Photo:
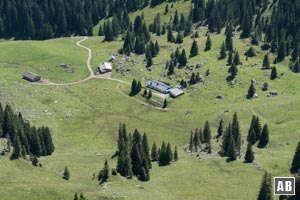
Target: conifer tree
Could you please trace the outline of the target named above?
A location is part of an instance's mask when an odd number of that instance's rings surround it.
[[[251,128],[251,129],[248,135],[247,139],[250,143],[251,142],[252,145],[256,143],[257,139],[255,130],[253,129],[255,128]]]
[[[192,44],[192,46],[190,52],[190,57],[194,57],[194,56],[198,55],[198,47],[197,42],[195,39]]]
[[[236,160],[237,157],[236,152],[236,146],[232,133],[230,136],[228,149],[227,156],[228,154],[228,159],[229,161],[233,161]]]
[[[167,108],[168,104],[167,105],[167,100],[165,98],[164,100],[162,108],[164,109]]]
[[[182,44],[183,42],[183,34],[180,32],[178,32],[176,39],[175,43],[176,42],[178,44]]]
[[[273,80],[277,78],[277,71],[275,65],[272,69],[270,77],[271,80]]]
[[[106,158],[104,165],[104,168],[99,172],[98,177],[98,182],[99,180],[101,185],[103,183],[106,182],[109,177],[109,168],[108,163]]]
[[[211,38],[210,35],[208,35],[206,40],[205,49],[203,50],[207,51],[211,50],[212,44]]]
[[[235,63],[236,62],[232,62],[232,63],[229,69],[228,68],[228,73],[230,73],[230,76],[233,78],[237,75],[238,69]]]
[[[178,61],[181,66],[185,66],[187,63],[187,59],[185,50],[184,48],[179,56]]]
[[[146,133],[144,133],[142,141],[143,155],[145,162],[147,168],[150,169],[152,168],[151,162],[149,154],[149,148],[148,141]]]
[[[252,82],[248,90],[247,98],[249,99],[253,98],[256,91],[256,90]]]
[[[228,54],[227,65],[231,66],[233,62],[233,53],[231,50]]]
[[[240,63],[239,53],[237,50],[234,55],[234,59],[233,60],[235,64],[235,65],[239,65]]]
[[[285,59],[286,51],[286,45],[285,41],[282,40],[280,43],[277,54],[277,56],[276,60],[279,62]]]
[[[169,144],[168,142],[166,151],[167,155],[166,153],[167,164],[171,164],[170,163],[173,159],[173,154],[170,143]]]
[[[147,96],[147,100],[151,99],[152,97],[152,91],[150,90]]]
[[[178,159],[178,155],[177,146],[175,146],[174,155],[174,161],[176,162]]]
[[[223,128],[223,119],[221,119],[219,123],[218,129],[217,133],[218,132],[217,138],[221,137],[222,136],[224,131]]]
[[[63,179],[68,180],[70,179],[70,173],[67,166],[65,166],[63,174]]]
[[[269,69],[270,67],[270,63],[268,54],[267,53],[264,57],[262,68]]]
[[[259,193],[257,199],[258,200],[273,200],[272,187],[271,176],[272,175],[267,172],[266,171],[263,177]]]
[[[258,147],[260,148],[264,148],[269,142],[269,132],[267,124],[266,123],[263,127],[259,140]]]
[[[198,131],[196,128],[195,133],[193,140],[193,141],[195,152],[198,152],[198,148],[200,144],[200,140]]]
[[[210,146],[211,134],[210,126],[208,121],[206,121],[203,131],[204,142],[208,145],[206,146]]]
[[[240,127],[238,119],[237,112],[235,112],[233,116],[232,125],[231,124],[232,130],[232,135],[233,135],[236,147],[236,149],[239,155],[240,155],[241,149],[241,138]]]
[[[14,143],[14,147],[13,152],[10,158],[12,160],[19,159],[17,158],[21,157],[22,145],[21,147],[20,139],[18,135],[16,135],[15,138]]]
[[[226,48],[224,42],[223,42],[220,49],[220,54],[219,59],[223,59],[226,58]]]
[[[299,172],[300,168],[300,142],[299,142],[296,149],[293,159],[291,166],[290,171],[292,174],[297,173]]]
[[[193,132],[191,131],[189,144],[189,148],[190,152],[193,152],[193,148],[194,144],[193,140],[194,136],[193,138]]]
[[[147,45],[145,56],[147,61],[147,67],[149,67],[153,65],[152,56],[151,50],[149,45]]]
[[[152,161],[157,161],[158,159],[158,152],[157,147],[155,141],[152,146],[151,153],[151,157]]]
[[[254,154],[252,150],[252,143],[250,142],[248,142],[247,148],[245,156],[245,161],[243,162],[248,163],[252,163],[254,159]]]

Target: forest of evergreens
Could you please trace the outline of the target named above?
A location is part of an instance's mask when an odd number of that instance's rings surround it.
[[[3,128],[0,132],[0,137],[4,137],[7,138],[7,144],[6,151],[10,151],[10,147],[13,146],[13,151],[11,155],[11,160],[17,159],[21,157],[25,158],[26,155],[36,156],[38,157],[51,155],[54,151],[54,145],[53,145],[51,133],[49,128],[44,126],[36,128],[35,126],[31,126],[29,122],[23,118],[21,113],[15,114],[11,106],[7,105],[3,111],[1,103],[0,105],[0,126]]]

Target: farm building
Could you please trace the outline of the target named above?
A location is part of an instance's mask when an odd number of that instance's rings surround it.
[[[185,93],[181,90],[177,88],[172,88],[168,90],[169,93],[171,97],[176,98],[184,94]]]
[[[158,91],[162,93],[167,94],[169,89],[172,87],[164,83],[154,80],[148,80],[146,85],[147,87]]]
[[[41,80],[41,77],[38,75],[34,73],[30,72],[25,72],[23,75],[23,79],[27,80],[31,82],[36,82]]]
[[[112,70],[112,64],[109,62],[106,62],[99,64],[98,68],[100,73],[102,74],[105,73],[113,71]]]

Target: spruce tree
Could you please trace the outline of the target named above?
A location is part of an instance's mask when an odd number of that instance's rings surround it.
[[[149,153],[150,150],[149,149],[148,141],[146,133],[144,133],[142,141],[143,157],[144,157],[145,163],[148,166],[145,166],[149,169],[153,168],[152,167],[150,158]]]
[[[300,168],[300,142],[299,142],[296,149],[293,159],[290,170],[290,173],[294,174],[299,172]]]
[[[268,54],[267,53],[264,57],[263,61],[262,68],[269,69],[270,67],[270,63]]]
[[[151,157],[152,161],[157,161],[158,159],[158,152],[157,147],[155,141],[152,146],[151,153]]]
[[[184,48],[179,56],[178,61],[181,66],[185,66],[187,63],[187,59],[185,50]]]
[[[277,78],[277,71],[275,65],[272,69],[270,77],[271,80],[273,80]]]
[[[252,163],[254,159],[254,154],[252,150],[252,143],[250,142],[248,142],[247,148],[245,156],[245,161],[243,162],[248,163]]]
[[[207,51],[211,50],[212,44],[211,38],[210,35],[208,35],[206,41],[205,47],[205,51]]]
[[[228,149],[227,153],[228,159],[228,161],[232,161],[236,160],[237,157],[236,152],[236,147],[234,139],[232,133],[230,136]]]
[[[206,121],[203,131],[204,142],[208,145],[206,146],[210,146],[211,134],[210,126],[208,121]]]
[[[253,129],[255,128],[252,128],[249,133],[247,139],[250,143],[251,142],[252,145],[256,143],[257,139],[255,130]]]
[[[269,132],[267,124],[266,123],[263,127],[259,140],[258,145],[259,148],[264,148],[267,144],[268,146],[269,140]]]
[[[189,148],[190,152],[193,152],[194,141],[193,140],[194,136],[193,138],[193,132],[191,131],[189,143]]]
[[[233,60],[236,65],[239,65],[240,63],[239,53],[237,50],[234,55],[234,59]]]
[[[167,105],[167,100],[165,98],[164,100],[162,108],[164,109],[167,108],[168,104]]]
[[[152,91],[150,90],[147,96],[147,100],[151,99],[152,97]]]
[[[277,54],[277,58],[275,59],[279,62],[285,59],[286,51],[286,44],[284,40],[283,39],[280,43],[279,48]]]
[[[229,69],[228,68],[228,73],[230,73],[230,76],[233,78],[237,75],[238,71],[238,69],[235,63],[236,62],[232,62],[232,63]]]
[[[199,134],[197,129],[196,128],[195,134],[193,140],[194,148],[196,153],[198,150],[198,148],[200,144],[200,139]]]
[[[65,166],[63,174],[63,179],[68,180],[70,179],[70,173],[67,166]]]
[[[226,58],[226,48],[224,42],[223,42],[220,49],[220,54],[219,59],[223,59]]]
[[[174,161],[176,162],[178,159],[178,155],[177,146],[175,146],[174,155]]]
[[[195,39],[192,44],[192,46],[190,52],[190,57],[194,57],[194,56],[198,55],[198,47],[197,42]]]
[[[260,188],[259,194],[258,195],[257,200],[273,200],[272,184],[271,179],[271,174],[268,173],[268,172],[264,172],[266,173],[264,174]]]
[[[166,153],[167,165],[170,164],[170,163],[173,159],[173,154],[170,143],[168,143],[167,146]]]
[[[182,44],[183,42],[183,36],[181,32],[180,31],[177,35],[175,43],[176,42],[178,44]]]
[[[252,82],[248,90],[247,98],[249,99],[253,98],[256,91],[256,90]]]
[[[231,50],[228,54],[227,65],[231,66],[233,62],[233,53]]]
[[[131,92],[129,92],[133,95],[135,95],[137,92],[137,83],[136,79],[133,79],[131,86]]]
[[[109,177],[109,168],[108,163],[106,158],[103,169],[99,172],[98,177],[98,182],[99,180],[101,185],[103,183],[106,182]]]
[[[149,67],[153,65],[152,56],[151,50],[149,45],[147,45],[146,51],[145,55],[147,63],[147,67]]]
[[[14,146],[12,154],[10,158],[12,160],[19,159],[17,158],[21,157],[22,146],[20,140],[19,136],[17,135],[16,134],[14,142]]]
[[[223,119],[221,119],[219,123],[218,129],[217,133],[218,132],[217,138],[221,137],[223,134],[223,130],[224,132],[223,127]]]

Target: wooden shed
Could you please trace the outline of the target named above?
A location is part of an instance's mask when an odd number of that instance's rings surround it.
[[[31,82],[36,82],[41,80],[41,77],[38,75],[34,73],[30,72],[25,72],[23,75],[23,79],[27,80]]]

